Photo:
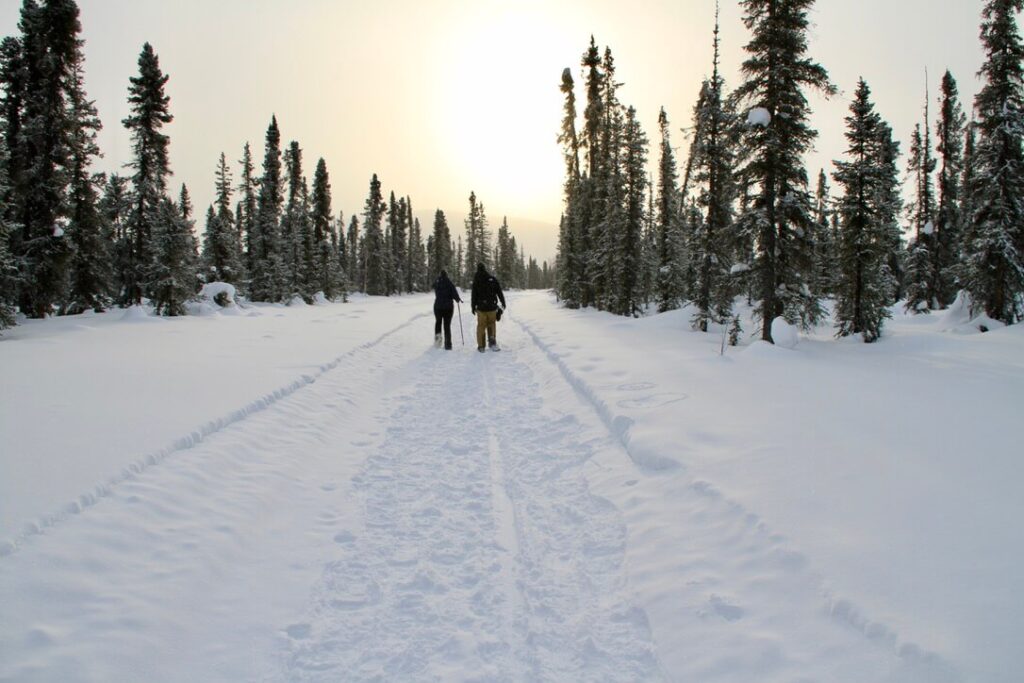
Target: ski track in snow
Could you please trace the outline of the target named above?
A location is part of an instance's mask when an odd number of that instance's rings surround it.
[[[326,567],[317,587],[308,620],[287,627],[292,643],[285,678],[304,681],[363,680],[657,680],[662,678],[644,613],[633,606],[624,577],[625,526],[618,508],[589,491],[582,467],[593,454],[594,444],[579,440],[582,429],[575,417],[547,415],[531,371],[508,346],[501,354],[434,354],[425,362],[413,387],[382,406],[391,428],[354,481],[365,516],[363,529],[339,533],[340,557]]]
[[[79,514],[111,494],[116,486],[142,473],[150,467],[158,464],[174,454],[194,447],[205,439],[277,403],[300,389],[311,384],[346,360],[376,346],[397,332],[408,327],[429,314],[419,314],[375,339],[358,346],[319,367],[314,374],[305,374],[289,384],[256,399],[240,409],[201,425],[186,435],[175,440],[167,447],[143,457],[128,465],[118,474],[66,504],[63,509],[29,523],[21,533],[8,540],[0,539],[0,558],[15,552],[29,538],[43,533],[74,515]]]

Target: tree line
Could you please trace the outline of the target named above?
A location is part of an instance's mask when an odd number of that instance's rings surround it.
[[[375,173],[361,215],[333,214],[329,174],[323,157],[317,160],[311,186],[303,170],[304,151],[296,140],[284,146],[276,117],[272,117],[266,133],[260,171],[248,142],[244,147],[236,180],[223,152],[215,166],[215,200],[203,217],[196,217],[186,185],[171,194],[168,138],[162,128],[173,120],[165,87],[168,79],[151,44],[144,44],[128,88],[129,116],[122,121],[131,138],[130,175],[92,173],[91,166],[100,153],[96,140],[102,124],[85,91],[83,47],[79,10],[74,0],[23,0],[18,35],[3,39],[0,49],[0,329],[15,324],[17,311],[31,318],[150,303],[158,314],[180,316],[205,282],[228,282],[255,302],[344,300],[350,292],[384,295],[429,291],[439,270],[447,269],[455,281],[467,287],[478,262],[493,270],[507,288],[550,287],[554,270],[525,255],[504,221],[493,239],[482,203],[471,193],[464,235],[454,239],[443,210],[437,209],[431,232],[425,235],[408,196],[385,196]],[[196,229],[197,220],[203,220],[201,240]]]
[[[922,121],[914,129],[905,169],[911,196],[905,202],[901,192],[900,144],[875,107],[867,81],[859,81],[845,121],[847,148],[831,175],[839,190],[833,197],[829,176],[821,170],[813,192],[803,159],[818,134],[810,125],[809,92],[831,97],[838,92],[825,69],[807,54],[808,15],[814,0],[742,0],[744,23],[751,35],[741,69],[742,82],[730,93],[719,70],[719,28],[717,18],[712,36],[711,75],[703,81],[692,115],[686,165],[677,164],[667,113],[660,111],[657,147],[653,151],[633,108],[620,103],[611,48],[600,51],[592,36],[581,62],[585,101],[578,107],[571,68],[563,71],[561,87],[565,100],[560,137],[566,168],[555,291],[567,307],[593,307],[628,316],[692,305],[692,327],[706,332],[711,324],[728,327],[733,344],[742,331],[735,303],[744,297],[752,306],[762,339],[771,341],[771,322],[779,316],[806,329],[823,321],[825,299],[833,299],[836,336],[860,334],[867,343],[876,340],[897,301],[916,314],[947,308],[963,291],[973,313],[1010,325],[1024,318],[1024,48],[1016,21],[1024,0],[985,0],[980,36],[986,56],[970,122],[964,113],[953,74],[943,74],[934,123],[927,92]],[[656,154],[656,178],[647,174],[647,157]]]

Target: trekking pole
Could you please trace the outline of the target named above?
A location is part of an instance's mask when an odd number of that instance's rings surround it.
[[[462,345],[465,346],[465,342],[461,314],[461,302],[457,302],[459,313],[460,334],[462,339]]]

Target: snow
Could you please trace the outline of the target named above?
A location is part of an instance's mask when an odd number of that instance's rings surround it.
[[[746,263],[736,263],[731,267],[730,271],[730,275],[735,275],[744,273],[750,271],[750,265]]]
[[[797,345],[799,341],[799,332],[797,328],[789,323],[781,316],[773,319],[771,326],[771,332],[772,340],[776,346],[786,349],[794,349]]]
[[[761,107],[755,107],[748,110],[747,121],[747,126],[756,126],[767,127],[771,121],[771,114],[768,109]]]
[[[932,235],[935,229],[934,224],[930,219],[924,225],[922,228],[922,233],[928,235]]]
[[[203,285],[199,294],[199,299],[210,303],[214,303],[216,298],[221,295],[227,301],[229,305],[234,305],[236,300],[236,289],[232,284],[223,282],[211,282]]]
[[[897,306],[881,340],[871,345],[834,340],[828,326],[807,334],[792,351],[756,340],[720,354],[720,335],[692,332],[689,308],[636,320],[559,308],[548,293],[510,293],[514,316],[499,323],[500,354],[432,348],[431,296],[357,297],[345,305],[229,307],[201,317],[154,318],[144,308],[26,322],[0,338],[0,434],[0,680],[594,680],[998,682],[1017,680],[1024,601],[1017,579],[1024,550],[1017,415],[1024,396],[1024,327],[958,334],[971,320],[963,299],[942,316],[909,316]]]

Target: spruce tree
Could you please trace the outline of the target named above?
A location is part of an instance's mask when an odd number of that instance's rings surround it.
[[[278,302],[283,300],[285,285],[284,255],[281,248],[280,223],[283,201],[282,173],[280,143],[280,132],[274,115],[266,133],[263,169],[257,203],[257,210],[253,233],[250,237],[251,258],[250,283],[250,298],[255,301]]]
[[[253,271],[254,242],[258,243],[257,227],[259,179],[255,175],[255,170],[249,143],[245,143],[241,165],[241,176],[238,188],[239,194],[239,200],[236,210],[236,218],[235,222],[238,233],[239,242],[242,246],[243,254],[242,263],[247,283],[248,292],[248,281]]]
[[[152,301],[157,315],[176,316],[186,314],[185,303],[196,294],[196,277],[197,253],[187,189],[183,185],[178,205],[166,197],[161,200],[152,236],[154,257],[147,274],[147,281],[152,294]]]
[[[358,291],[365,292],[365,266],[362,256],[364,252],[360,235],[358,215],[352,215],[348,227],[346,239],[348,261],[347,266],[347,279],[349,286]]]
[[[0,330],[14,326],[16,321],[15,314],[15,308],[17,301],[17,265],[10,250],[10,225],[5,211],[0,210]],[[8,164],[6,155],[7,151],[4,145],[0,144],[0,198],[6,197],[10,190],[7,179]]]
[[[338,281],[338,265],[340,257],[336,236],[332,225],[331,188],[325,160],[321,157],[318,161],[314,175],[311,203],[312,207],[312,240],[315,263],[311,279],[314,291],[321,291],[327,299],[331,300],[338,294],[336,290]]]
[[[938,257],[937,238],[935,223],[935,196],[932,176],[938,163],[932,154],[929,112],[927,94],[924,110],[924,126],[917,125],[912,136],[908,164],[908,172],[914,182],[914,197],[908,208],[914,237],[908,248],[906,278],[906,310],[918,313],[926,313],[939,307]]]
[[[990,318],[1009,324],[1019,321],[1024,313],[1024,161],[1024,50],[1016,18],[1024,7],[1024,0],[987,0],[982,13],[981,40],[987,56],[979,73],[985,83],[975,99],[977,138],[972,158],[972,181],[967,190],[970,195],[969,238],[965,246],[964,285],[971,295],[974,313],[984,311]]]
[[[838,208],[840,227],[837,254],[839,272],[836,284],[836,317],[837,337],[860,333],[865,342],[875,341],[881,334],[884,319],[891,317],[887,306],[893,284],[886,262],[890,245],[887,222],[892,212],[884,203],[893,183],[891,173],[887,170],[886,145],[889,128],[884,125],[870,100],[870,90],[863,78],[859,83],[847,122],[847,161],[836,161],[835,179],[844,189]]]
[[[216,207],[211,206],[207,215],[202,254],[204,280],[240,284],[242,277],[242,256],[238,230],[235,226],[235,217],[231,209],[232,181],[224,153],[221,153],[215,173]]]
[[[807,175],[802,161],[817,134],[809,125],[810,109],[804,91],[811,90],[830,95],[836,93],[825,69],[807,57],[808,14],[814,0],[741,0],[745,11],[744,24],[754,34],[745,49],[749,56],[742,66],[744,80],[733,95],[748,112],[748,124],[743,130],[743,153],[740,179],[756,191],[747,209],[739,217],[740,228],[747,233],[756,250],[752,273],[757,301],[755,312],[761,320],[761,338],[771,342],[771,323],[775,317],[783,316],[792,323],[813,324],[821,315],[820,303],[810,291],[809,282],[814,263],[812,219]]]
[[[129,99],[132,114],[122,121],[131,134],[134,160],[128,165],[134,170],[132,178],[132,211],[128,221],[130,259],[122,301],[123,305],[139,305],[144,295],[153,296],[152,282],[148,279],[153,268],[155,255],[153,241],[161,221],[169,219],[170,213],[165,207],[167,178],[170,174],[168,152],[169,138],[160,130],[174,119],[169,112],[169,98],[164,93],[164,87],[169,77],[160,70],[158,57],[149,43],[145,43],[138,61],[139,76],[130,78]]]
[[[690,321],[696,330],[707,332],[709,322],[725,323],[731,319],[733,290],[730,275],[735,251],[734,224],[734,206],[737,190],[733,177],[735,169],[735,152],[732,138],[736,125],[736,116],[726,102],[724,81],[719,72],[719,27],[716,19],[713,43],[713,64],[712,77],[704,83],[694,116],[694,138],[687,166],[696,190],[696,203],[703,215],[701,220],[695,222],[699,229],[692,231],[692,245],[690,257],[695,277],[691,298],[697,311]]]
[[[680,307],[685,295],[685,277],[686,259],[679,191],[677,187],[678,175],[674,151],[671,144],[668,118],[663,108],[659,115],[659,126],[661,137],[658,176],[656,214],[656,239],[657,257],[655,294],[659,313]]]
[[[642,313],[644,302],[642,284],[644,265],[643,237],[646,218],[645,204],[647,192],[647,139],[637,119],[635,107],[628,107],[624,129],[623,190],[625,202],[622,228],[617,237],[617,278],[613,285],[613,296],[612,311],[620,315],[638,316]]]
[[[482,263],[489,271],[492,266],[492,257],[490,243],[490,237],[484,207],[477,199],[475,192],[471,192],[469,199],[470,209],[465,221],[466,237],[466,245],[464,257],[464,267],[463,286],[467,286],[472,280],[477,264]]]
[[[567,307],[578,307],[581,299],[581,255],[579,251],[580,239],[578,233],[580,226],[578,205],[581,176],[579,154],[581,142],[578,137],[575,125],[577,115],[575,103],[574,84],[570,68],[565,68],[562,74],[561,91],[565,97],[564,111],[561,130],[558,140],[562,145],[566,168],[566,179],[563,186],[565,210],[560,220],[557,260],[562,266],[559,270],[560,278],[556,285],[556,293]]]
[[[364,290],[367,295],[384,295],[389,293],[387,289],[388,275],[386,268],[386,245],[382,231],[382,225],[387,207],[381,194],[381,184],[376,174],[373,174],[367,199],[365,204],[363,216],[364,236],[362,261],[364,270]]]
[[[128,179],[112,173],[106,180],[99,206],[104,233],[104,239],[108,244],[111,251],[111,277],[110,294],[116,301],[124,301],[127,284],[131,280],[132,258],[132,246],[128,226],[133,207],[132,195]]]
[[[47,0],[43,3],[27,0],[23,3],[19,27],[22,31],[20,60],[9,54],[14,48],[13,42],[5,44],[5,89],[14,88],[7,94],[5,132],[16,136],[8,141],[10,156],[12,214],[20,229],[12,241],[20,271],[20,309],[29,317],[40,318],[51,313],[65,296],[68,280],[68,268],[74,246],[65,234],[69,227],[71,182],[74,148],[82,154],[81,129],[73,118],[85,102],[80,80],[81,50],[79,11],[74,0]],[[13,82],[9,80],[15,67],[18,73]],[[78,201],[86,200],[80,191]]]
[[[429,273],[432,278],[436,277],[442,269],[453,275],[456,274],[450,231],[444,212],[438,208],[435,213],[429,261]]]
[[[963,172],[963,150],[966,119],[959,101],[957,83],[948,69],[941,82],[940,113],[936,128],[937,148],[941,158],[938,180],[938,202],[935,225],[935,232],[937,296],[940,306],[944,308],[952,303],[959,288],[957,275],[960,262],[961,238],[963,227],[963,217],[961,211],[961,180]]]
[[[69,299],[63,310],[70,313],[77,313],[90,309],[100,313],[109,305],[113,278],[109,239],[105,239],[103,222],[99,207],[98,179],[89,171],[92,159],[100,154],[95,135],[102,128],[94,104],[85,96],[83,64],[77,59],[72,70],[72,78],[68,94],[71,117],[69,185],[69,223],[68,236],[73,249],[71,264]]]

